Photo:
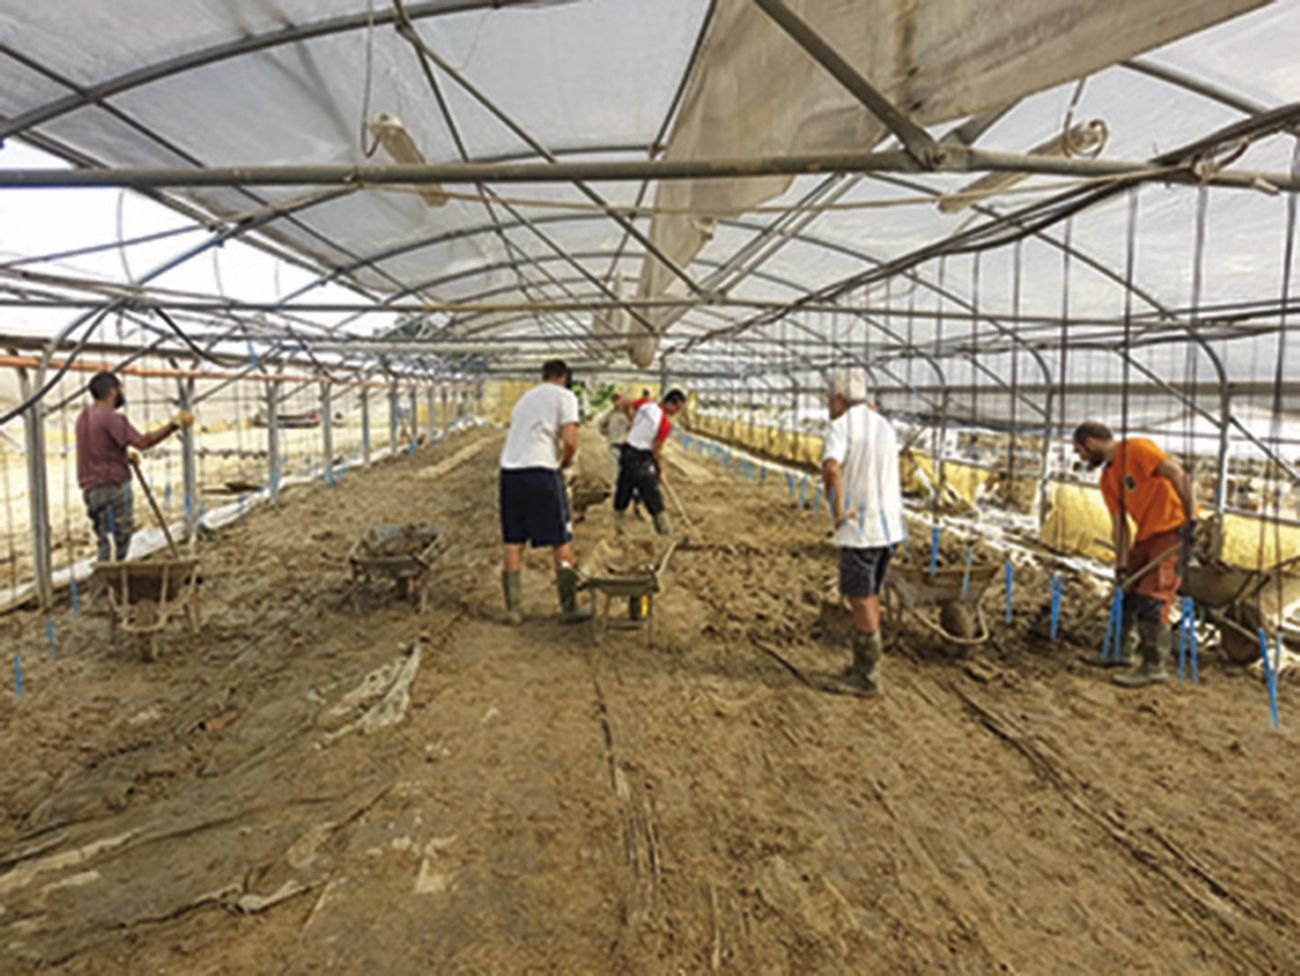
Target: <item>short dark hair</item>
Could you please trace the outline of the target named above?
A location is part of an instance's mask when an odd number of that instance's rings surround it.
[[[643,388],[640,394],[644,397],[647,397],[651,395],[651,391],[647,388]]]
[[[558,378],[569,378],[570,374],[569,368],[565,361],[557,358],[545,361],[542,366],[542,380],[546,381]]]
[[[1073,434],[1073,443],[1081,446],[1089,439],[1095,439],[1103,441],[1113,440],[1114,436],[1110,428],[1098,421],[1085,421],[1077,426]]]
[[[679,389],[673,388],[663,397],[663,402],[667,404],[681,404],[686,402],[686,395]]]
[[[89,392],[93,399],[97,401],[106,399],[113,391],[119,389],[121,385],[120,379],[113,373],[109,371],[100,371],[93,376],[88,385]]]

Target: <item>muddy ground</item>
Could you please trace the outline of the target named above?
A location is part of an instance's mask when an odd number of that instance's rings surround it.
[[[466,432],[327,486],[300,487],[203,543],[203,633],[170,638],[156,664],[107,643],[103,615],[53,615],[59,658],[52,661],[41,617],[16,615],[0,621],[0,633],[26,666],[27,694],[0,697],[0,971],[90,974],[529,973],[1112,973],[1300,972],[1300,806],[1295,801],[1296,689],[1282,687],[1283,730],[1269,730],[1264,688],[1206,656],[1201,684],[1122,692],[1076,660],[1096,647],[1046,643],[1029,633],[1047,591],[1045,574],[1023,568],[1014,623],[963,662],[935,653],[923,632],[909,627],[883,663],[883,694],[870,701],[816,692],[816,678],[848,660],[821,599],[835,579],[825,517],[796,510],[779,478],[741,484],[717,465],[673,449],[672,476],[693,523],[657,606],[656,647],[639,632],[612,634],[597,648],[585,628],[558,624],[548,556],[531,553],[525,572],[526,626],[501,625],[494,479],[500,431]],[[448,540],[423,614],[378,589],[354,600],[342,556],[370,524],[415,521],[445,526]],[[577,526],[580,549],[611,530],[607,505]],[[599,446],[586,442],[584,463],[604,464]]]

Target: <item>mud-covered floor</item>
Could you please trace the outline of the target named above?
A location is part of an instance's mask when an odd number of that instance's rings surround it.
[[[500,622],[495,480],[500,431],[471,431],[327,486],[302,487],[201,544],[205,624],[199,638],[176,637],[155,664],[107,643],[104,616],[55,614],[59,659],[51,661],[41,618],[15,614],[0,623],[6,646],[23,653],[28,693],[0,702],[0,971],[135,974],[634,972],[1290,973],[1300,971],[1300,807],[1296,802],[1296,690],[1282,687],[1283,730],[1271,731],[1259,682],[1206,659],[1200,684],[1123,692],[1075,660],[1083,649],[1033,640],[1028,629],[1047,593],[1046,575],[1021,571],[1015,623],[963,663],[930,653],[916,630],[883,662],[883,694],[867,701],[814,691],[815,679],[848,658],[826,635],[821,596],[835,578],[825,519],[794,509],[780,479],[738,484],[721,467],[673,449],[672,481],[696,524],[673,560],[652,649],[636,634],[613,634],[595,648],[586,629],[558,624],[547,555],[531,554],[525,574],[527,625],[511,630]],[[354,607],[342,556],[370,524],[415,521],[445,526],[449,543],[424,614],[376,594]],[[609,510],[596,508],[577,531],[580,548],[610,531]],[[584,462],[599,467],[604,453],[588,441]]]

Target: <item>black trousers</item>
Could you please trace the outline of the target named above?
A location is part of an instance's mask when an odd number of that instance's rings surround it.
[[[654,517],[663,512],[665,507],[659,483],[657,469],[651,452],[637,449],[623,444],[614,501],[614,511],[625,512],[636,494]]]

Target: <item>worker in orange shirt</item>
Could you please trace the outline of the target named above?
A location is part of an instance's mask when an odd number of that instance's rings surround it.
[[[1112,517],[1117,579],[1124,580],[1156,562],[1135,580],[1128,580],[1125,591],[1121,663],[1132,663],[1132,646],[1128,638],[1136,621],[1137,647],[1141,660],[1135,670],[1115,676],[1115,683],[1132,688],[1166,680],[1172,640],[1168,612],[1177,593],[1194,533],[1196,505],[1190,480],[1181,466],[1147,438],[1116,439],[1108,427],[1092,420],[1077,426],[1073,438],[1076,454],[1091,468],[1103,467],[1099,486]],[[1129,519],[1136,529],[1130,537]]]

